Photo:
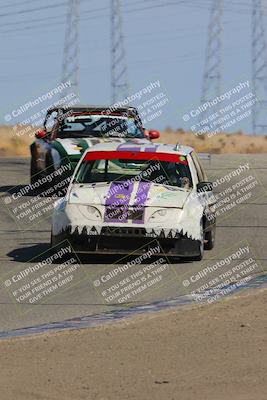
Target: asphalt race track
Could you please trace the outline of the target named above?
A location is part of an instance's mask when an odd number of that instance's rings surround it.
[[[74,279],[71,284],[48,295],[41,300],[31,304],[27,301],[16,300],[17,292],[12,294],[13,287],[8,287],[5,283],[10,277],[23,271],[48,255],[50,235],[50,218],[40,221],[30,228],[26,226],[20,230],[11,213],[2,202],[0,216],[1,221],[0,288],[0,331],[4,331],[87,315],[92,315],[120,308],[123,306],[105,297],[103,291],[107,292],[114,281],[99,287],[93,285],[103,274],[107,276],[108,272],[115,269],[113,263],[120,264],[125,264],[114,257],[102,256],[84,260],[79,271],[74,272]],[[250,195],[239,200],[235,206],[219,215],[217,221],[216,246],[212,251],[206,251],[204,261],[191,263],[183,262],[174,264],[170,263],[168,268],[163,271],[161,280],[155,283],[149,288],[133,296],[127,303],[127,307],[175,297],[186,294],[190,294],[190,290],[196,290],[203,281],[187,287],[183,282],[188,280],[190,276],[194,276],[207,265],[211,265],[234,254],[241,248],[249,247],[250,255],[258,266],[251,272],[256,275],[267,271],[267,252],[266,239],[267,217],[266,197],[267,179],[267,162],[266,155],[249,155],[212,155],[211,162],[204,162],[210,180],[214,181],[223,177],[238,169],[240,165],[248,165],[244,172],[234,177],[228,183],[225,178],[214,191],[223,192],[229,187],[249,177],[246,181],[246,185],[256,182],[237,196],[242,197],[242,193],[250,193]],[[0,162],[1,168],[1,197],[13,187],[19,185],[23,186],[29,184],[29,159],[23,158],[1,158]],[[225,272],[239,262],[232,257],[229,263],[220,270]],[[235,190],[244,189],[244,184],[236,185]],[[138,265],[131,269],[131,273],[143,267]],[[221,199],[226,198],[230,192],[226,192]],[[243,256],[248,258],[248,253]]]

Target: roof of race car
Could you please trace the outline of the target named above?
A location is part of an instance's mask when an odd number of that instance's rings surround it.
[[[116,152],[121,151],[133,151],[153,153],[156,152],[160,153],[173,154],[177,154],[185,156],[189,154],[193,151],[193,148],[191,147],[178,144],[175,145],[159,143],[141,143],[136,140],[126,141],[122,143],[115,142],[103,143],[99,143],[88,149],[85,153],[91,152],[116,151]]]
[[[137,109],[136,108],[131,106],[127,107],[114,107],[110,105],[105,106],[101,105],[102,106],[94,105],[76,105],[70,106],[66,105],[62,105],[62,106],[51,107],[48,111],[49,113],[60,110],[68,111],[73,110],[74,112],[91,111],[97,111],[95,112],[104,111],[111,112],[109,113],[116,112],[121,113],[131,111],[137,111]]]

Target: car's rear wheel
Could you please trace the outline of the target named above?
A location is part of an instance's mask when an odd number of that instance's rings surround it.
[[[38,180],[37,175],[38,173],[35,161],[32,157],[31,159],[30,172],[30,182],[31,184],[35,184],[37,181]]]

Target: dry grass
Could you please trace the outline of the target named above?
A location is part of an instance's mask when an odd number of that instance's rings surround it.
[[[232,153],[239,153],[243,154],[248,153],[267,153],[267,136],[249,136],[241,133],[229,134],[222,133],[209,138],[206,136],[197,136],[192,133],[185,132],[182,130],[172,131],[174,130],[167,129],[161,133],[161,137],[158,141],[166,143],[175,144],[178,142],[182,144],[191,146],[195,148],[197,152],[207,152],[219,154]],[[27,127],[20,127],[0,126],[0,133],[1,137],[0,148],[0,156],[30,156],[29,146],[34,139],[34,132],[37,130]]]
[[[30,156],[29,145],[33,142],[34,138],[34,132],[32,129],[27,132],[22,131],[28,127],[18,128],[18,129],[8,126],[0,126],[0,135],[1,139],[0,144],[0,156]],[[35,130],[36,132],[36,127]]]
[[[204,135],[200,136],[197,136],[192,133],[186,132],[182,130],[172,131],[174,130],[165,130],[161,135],[160,141],[167,143],[174,144],[178,142],[184,145],[189,145],[196,149],[197,152],[207,152],[216,154],[235,153],[243,154],[254,153],[267,153],[267,136],[252,136],[246,135],[241,132],[230,134],[223,133],[215,135],[210,138]]]

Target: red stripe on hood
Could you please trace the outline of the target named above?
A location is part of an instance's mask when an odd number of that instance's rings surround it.
[[[177,154],[172,154],[156,152],[146,152],[124,151],[90,151],[84,157],[83,161],[98,160],[124,159],[137,160],[144,160],[148,161],[151,160],[171,162],[175,162],[188,165],[188,163],[185,156],[181,156]]]

